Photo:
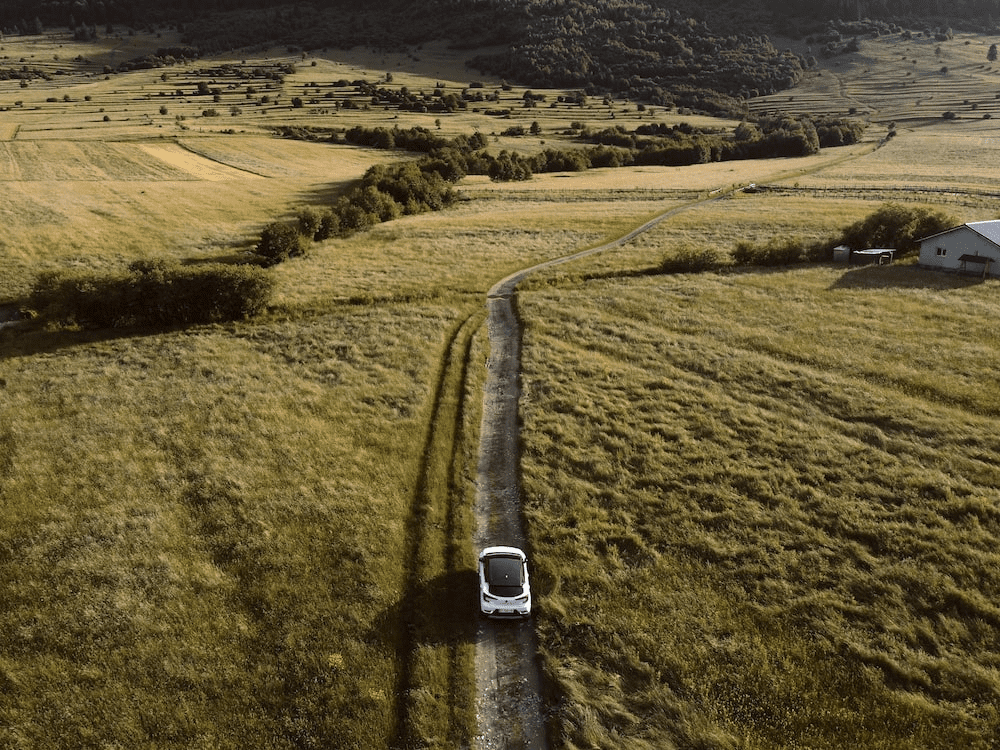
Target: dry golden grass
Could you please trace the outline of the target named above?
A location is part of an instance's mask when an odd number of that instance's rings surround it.
[[[991,39],[981,35],[958,33],[952,40],[941,42],[921,34],[908,40],[897,34],[858,40],[860,51],[831,58],[820,58],[818,68],[792,89],[753,100],[750,107],[753,112],[824,113],[845,114],[852,108],[860,115],[882,123],[896,122],[901,124],[939,119],[945,111],[952,110],[961,118],[981,119],[984,114],[1000,115],[1000,102],[995,95],[1000,76],[1000,66],[986,60]],[[800,41],[781,40],[781,46],[793,48],[801,54],[807,54],[806,44]]]
[[[887,269],[835,268],[600,281],[520,296],[520,311],[526,322],[523,474],[539,594],[539,629],[547,671],[566,699],[555,719],[560,747],[643,747],[987,747],[998,730],[995,645],[1000,490],[994,434],[1000,401],[981,384],[989,379],[998,341],[967,322],[996,309],[997,282],[976,283],[899,266]]]
[[[3,440],[3,655],[6,713],[3,744],[77,748],[80,738],[158,746],[206,739],[215,747],[286,747],[296,735],[327,743],[348,735],[369,746],[383,746],[396,730],[398,606],[407,579],[398,547],[383,542],[406,539],[414,481],[413,436],[424,430],[437,358],[454,313],[447,308],[359,308],[306,320],[109,339],[63,335],[23,340],[0,361],[4,397],[0,411]]]

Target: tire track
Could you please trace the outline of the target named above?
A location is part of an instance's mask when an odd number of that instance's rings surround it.
[[[431,415],[423,440],[423,454],[412,501],[408,526],[410,531],[406,556],[410,566],[402,600],[396,618],[400,631],[401,668],[397,681],[397,694],[402,698],[393,747],[420,747],[465,741],[471,730],[471,721],[462,713],[471,684],[463,669],[461,645],[472,640],[469,610],[455,607],[455,599],[472,601],[475,586],[455,554],[462,532],[457,505],[462,496],[457,487],[462,466],[461,450],[464,419],[465,391],[474,333],[482,327],[483,312],[477,311],[456,320],[447,336],[445,352],[436,381]]]

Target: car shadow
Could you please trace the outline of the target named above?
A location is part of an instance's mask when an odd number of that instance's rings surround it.
[[[371,635],[376,639],[387,643],[392,641],[392,634],[401,627],[411,641],[458,644],[475,642],[478,616],[477,596],[478,588],[478,576],[475,570],[468,569],[447,572],[429,579],[412,581],[403,597],[392,606],[386,609],[376,618]]]

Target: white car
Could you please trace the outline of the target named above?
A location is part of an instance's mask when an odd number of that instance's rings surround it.
[[[531,610],[531,596],[525,552],[515,547],[496,546],[483,549],[479,557],[480,607],[483,614],[489,617],[529,617]]]

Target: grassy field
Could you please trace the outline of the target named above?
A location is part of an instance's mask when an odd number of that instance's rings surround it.
[[[988,387],[997,348],[985,320],[995,317],[994,283],[969,284],[903,267],[879,272],[826,268],[698,277],[583,280],[645,273],[678,247],[707,244],[727,253],[736,241],[789,233],[821,240],[896,195],[897,185],[964,221],[993,217],[987,121],[922,124],[916,117],[891,144],[873,152],[875,141],[805,159],[549,175],[518,185],[466,179],[458,206],[316,245],[309,256],[272,269],[280,284],[273,310],[254,322],[186,329],[110,332],[0,329],[0,744],[11,747],[457,747],[473,737],[470,518],[484,361],[483,298],[494,281],[533,263],[602,244],[664,211],[753,180],[782,190],[727,198],[680,214],[624,248],[549,272],[520,297],[525,335],[525,487],[557,747],[836,747],[985,747],[996,734],[996,558],[995,402]],[[327,95],[354,96],[333,81],[393,76],[393,85],[461,91],[475,76],[440,46],[399,56],[363,50],[303,58],[283,50],[121,75],[102,69],[178,40],[121,34],[84,46],[58,35],[5,40],[0,56],[50,72],[53,79],[0,83],[0,214],[8,230],[0,243],[0,303],[21,303],[39,271],[60,268],[120,269],[135,259],[234,260],[252,246],[263,224],[330,201],[370,165],[399,155],[271,137],[274,126],[420,125],[447,134],[487,132],[493,148],[533,150],[562,143],[568,125],[692,120],[625,102],[519,110],[523,89],[502,92],[509,119],[472,111],[451,115],[329,109]],[[223,63],[268,71],[295,64],[282,81],[222,79],[212,70]],[[506,138],[504,128],[538,120],[541,137]],[[220,101],[193,94],[201,81],[221,88]],[[296,109],[292,96],[318,99]]]
[[[853,108],[857,113],[884,123],[915,124],[941,118],[944,112],[953,111],[958,119],[978,119],[1000,115],[1000,100],[995,96],[1000,77],[1000,66],[987,60],[988,50],[993,40],[986,36],[958,32],[948,41],[939,41],[928,35],[913,33],[909,39],[900,33],[858,40],[859,51],[821,59],[819,66],[794,88],[756,99],[750,103],[754,112],[845,113]],[[804,41],[787,39],[774,42],[804,55],[814,53]]]
[[[491,283],[515,269],[614,236],[657,210],[672,192],[633,190],[620,211],[610,216],[599,190],[556,217],[551,199],[482,194],[446,213],[414,217],[314,247],[310,257],[273,269],[280,285],[273,312],[254,323],[173,331],[0,331],[0,502],[5,517],[0,540],[0,684],[0,744],[11,747],[382,747],[417,743],[454,748],[474,735],[470,518],[485,352],[483,298]],[[8,230],[0,257],[0,301],[20,302],[39,271],[55,268],[117,269],[138,258],[237,259],[267,222],[328,201],[373,163],[399,157],[384,152],[273,138],[266,128],[289,121],[331,127],[330,117],[275,106],[238,117],[198,118],[201,102],[171,95],[161,116],[159,90],[173,91],[156,70],[108,77],[94,72],[94,65],[23,89],[7,83],[0,171]],[[56,54],[64,61],[94,53],[62,42],[32,42],[23,55],[35,65]],[[307,72],[333,78],[360,75],[355,65],[320,61]],[[359,113],[349,124],[393,123],[394,113]],[[448,607],[460,591],[468,591],[468,607]],[[186,88],[209,78],[191,68]],[[475,113],[452,132],[473,132]]]
[[[994,334],[968,322],[996,310],[997,282],[973,283],[899,266],[887,269],[816,268],[807,270],[595,281],[520,295],[520,312],[527,325],[524,343],[523,476],[539,593],[538,623],[545,667],[562,702],[554,720],[560,747],[926,748],[992,747],[1000,731],[998,662],[1000,497],[996,429],[1000,400],[988,387],[999,343]]]

